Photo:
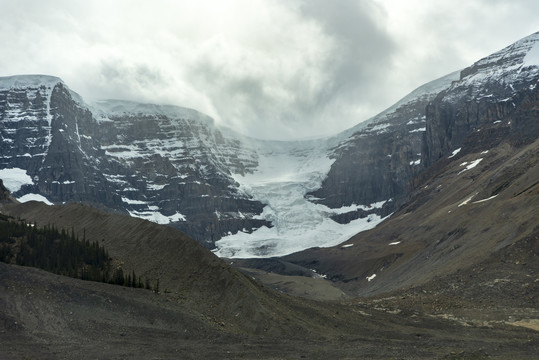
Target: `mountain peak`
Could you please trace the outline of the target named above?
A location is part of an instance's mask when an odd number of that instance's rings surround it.
[[[503,77],[504,82],[511,82],[518,78],[528,77],[539,72],[539,32],[536,32],[478,61],[461,72],[461,80],[466,80],[467,83],[480,80],[487,78],[502,80]]]

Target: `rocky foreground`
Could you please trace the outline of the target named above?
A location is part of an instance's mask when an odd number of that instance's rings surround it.
[[[537,331],[529,328],[525,322],[511,321],[472,322],[433,313],[434,299],[428,295],[419,298],[421,303],[413,305],[408,295],[398,298],[351,302],[346,304],[311,302],[262,290],[268,297],[265,301],[272,303],[274,318],[261,330],[251,333],[234,324],[227,323],[195,311],[185,303],[177,293],[155,294],[150,291],[84,281],[61,277],[38,270],[0,263],[0,301],[3,310],[0,314],[0,357],[7,359],[39,358],[44,359],[146,359],[150,358],[215,359],[261,358],[286,359],[300,358],[321,359],[333,358],[352,359],[363,358],[426,359],[439,358],[456,359],[467,358],[532,359],[537,353],[538,345]],[[257,317],[248,317],[244,319],[247,329]],[[483,316],[489,316],[479,306],[475,309]]]

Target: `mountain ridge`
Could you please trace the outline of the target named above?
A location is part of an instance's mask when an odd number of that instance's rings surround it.
[[[87,105],[57,77],[25,76],[19,82],[31,84],[25,89],[8,85],[17,83],[16,77],[0,79],[1,168],[26,171],[31,179],[15,192],[16,197],[40,195],[54,202],[82,201],[92,205],[173,226],[187,233],[209,248],[235,257],[237,247],[244,243],[250,250],[242,256],[269,256],[299,249],[285,244],[279,239],[289,238],[304,247],[332,245],[368,224],[373,225],[396,210],[405,201],[409,181],[437,159],[455,151],[472,128],[486,121],[493,123],[514,110],[511,100],[502,101],[517,91],[531,91],[538,67],[528,55],[537,42],[537,32],[498,53],[489,60],[481,60],[458,74],[453,73],[419,87],[394,105],[371,119],[332,137],[292,142],[262,141],[243,136],[230,129],[221,129],[207,116],[194,110],[179,107],[110,100],[101,103],[101,109]],[[287,219],[301,220],[288,212],[297,210],[298,214],[310,214],[309,227],[328,234],[318,238],[296,237]],[[259,182],[251,186],[261,174],[275,172],[280,160],[282,179],[276,178],[269,189]],[[469,95],[467,86],[484,86],[492,88],[476,104],[473,89]],[[526,134],[525,128],[537,126],[534,121],[513,121],[512,129]],[[291,178],[300,173],[309,180],[307,185]],[[500,66],[511,73],[507,76],[494,70],[491,66]],[[500,124],[497,130],[502,138],[505,130]],[[491,114],[479,119],[474,113]],[[38,86],[39,78],[48,84]]]

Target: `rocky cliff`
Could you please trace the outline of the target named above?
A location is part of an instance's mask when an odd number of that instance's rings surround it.
[[[100,146],[109,165],[105,172],[106,179],[115,185],[116,193],[121,195],[123,206],[131,215],[162,223],[170,223],[211,247],[224,234],[235,233],[239,230],[250,231],[263,225],[271,225],[265,221],[252,218],[262,212],[263,204],[238,191],[238,187],[231,174],[243,174],[253,171],[257,165],[257,154],[249,148],[240,135],[226,129],[218,129],[211,118],[194,110],[173,106],[161,106],[114,100],[100,101],[92,107],[98,124],[93,135],[100,140]]]
[[[77,95],[71,92],[59,78],[45,76],[16,76],[2,79],[0,90],[0,131],[2,140],[0,144],[0,166],[4,169],[22,169],[29,178],[14,193],[15,197],[27,194],[42,194],[53,202],[81,201],[95,206],[116,209],[121,205],[120,197],[116,195],[101,173],[99,159],[100,155],[99,146],[89,137],[83,133],[93,126],[95,122],[90,111],[72,98]]]
[[[539,82],[539,31],[477,62],[461,72],[459,80],[455,81],[445,90],[439,93],[426,108],[427,124],[423,142],[422,159],[422,166],[426,168],[439,159],[460,148],[468,135],[482,127],[488,134],[478,137],[485,141],[491,142],[493,146],[511,133],[516,141],[527,143],[534,140],[537,133],[538,124],[536,106],[532,104],[537,97],[537,86]]]
[[[5,176],[13,178],[17,186],[12,189],[15,197],[48,201],[54,203],[81,202],[105,209],[126,213],[162,224],[171,224],[210,246],[224,234],[250,230],[270,223],[252,218],[262,212],[263,205],[238,190],[231,173],[245,174],[257,166],[257,155],[241,142],[241,136],[225,129],[219,131],[210,118],[193,110],[178,107],[149,105],[118,101],[104,101],[92,106],[86,104],[57,77],[31,75],[0,78],[0,168]]]
[[[386,215],[392,212],[405,195],[408,181],[419,172],[422,147],[422,137],[426,127],[425,107],[441,91],[450,86],[451,82],[458,78],[458,73],[453,73],[422,86],[411,93],[396,104],[367,122],[345,132],[344,140],[331,149],[331,156],[335,160],[321,188],[310,194],[320,199],[319,202],[332,208],[336,208],[355,203],[367,204],[382,201],[387,201],[380,213]],[[347,217],[358,218],[352,214],[347,214]],[[342,214],[339,219],[344,220]]]

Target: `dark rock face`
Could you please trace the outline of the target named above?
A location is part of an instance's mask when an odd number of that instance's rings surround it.
[[[469,134],[483,126],[484,135],[474,137],[479,141],[490,142],[493,147],[503,138],[512,133],[516,141],[527,142],[533,141],[537,132],[537,110],[534,104],[537,98],[537,86],[539,82],[539,68],[535,65],[531,65],[525,60],[539,39],[539,32],[515,43],[508,47],[479,61],[461,72],[460,79],[436,96],[426,109],[427,123],[425,135],[423,140],[422,161],[423,169],[462,146]]]
[[[0,90],[0,128],[1,132],[0,151],[0,168],[8,169],[13,168],[25,169],[34,184],[24,185],[14,196],[32,193],[41,194],[53,202],[81,202],[105,209],[126,213],[178,228],[210,247],[223,235],[241,230],[248,232],[263,225],[272,226],[266,221],[251,218],[262,212],[263,205],[238,192],[235,182],[230,175],[232,171],[240,174],[251,171],[257,164],[256,154],[234,137],[223,133],[214,127],[211,119],[195,111],[175,107],[146,109],[143,105],[117,101],[108,103],[107,114],[101,109],[90,109],[57,78],[42,76],[32,77],[20,76],[3,80],[15,84]]]
[[[82,130],[92,125],[94,121],[89,110],[78,105],[73,99],[70,92],[59,79],[51,77],[43,77],[41,83],[0,90],[0,113],[2,142],[0,142],[0,167],[25,169],[33,181],[34,185],[25,185],[16,195],[26,193],[36,193],[43,194],[54,202],[79,201],[100,207],[117,208],[120,203],[120,198],[116,196],[99,171],[97,161],[99,154],[95,143],[83,138]]]
[[[257,166],[256,154],[235,137],[223,133],[214,126],[212,119],[196,111],[177,107],[161,107],[118,101],[107,101],[100,104],[102,108],[93,111],[98,114],[94,137],[98,138],[108,166],[103,171],[109,182],[114,184],[116,193],[121,195],[123,207],[133,215],[164,223],[169,223],[210,247],[225,234],[243,230],[248,232],[263,225],[271,225],[265,221],[252,218],[262,212],[263,205],[239,192],[231,174],[250,172]]]
[[[394,106],[371,120],[368,125],[359,129],[333,149],[331,157],[335,159],[330,171],[321,188],[311,194],[320,202],[332,208],[338,208],[344,205],[359,204],[370,204],[393,199],[384,204],[379,214],[385,216],[392,212],[405,195],[408,181],[419,172],[423,134],[426,125],[425,106],[436,96],[437,92],[446,87],[455,79],[456,74],[451,74],[443,78],[434,81],[419,88]],[[347,222],[363,215],[361,214],[348,214]]]
[[[95,124],[91,112],[78,104],[73,100],[69,91],[64,85],[59,84],[53,89],[50,101],[52,119],[51,140],[46,156],[37,174],[39,179],[37,185],[37,192],[47,194],[53,202],[78,201],[96,206],[117,209],[121,203],[120,197],[114,193],[113,189],[102,174],[99,162],[100,155],[99,146],[87,133]]]

